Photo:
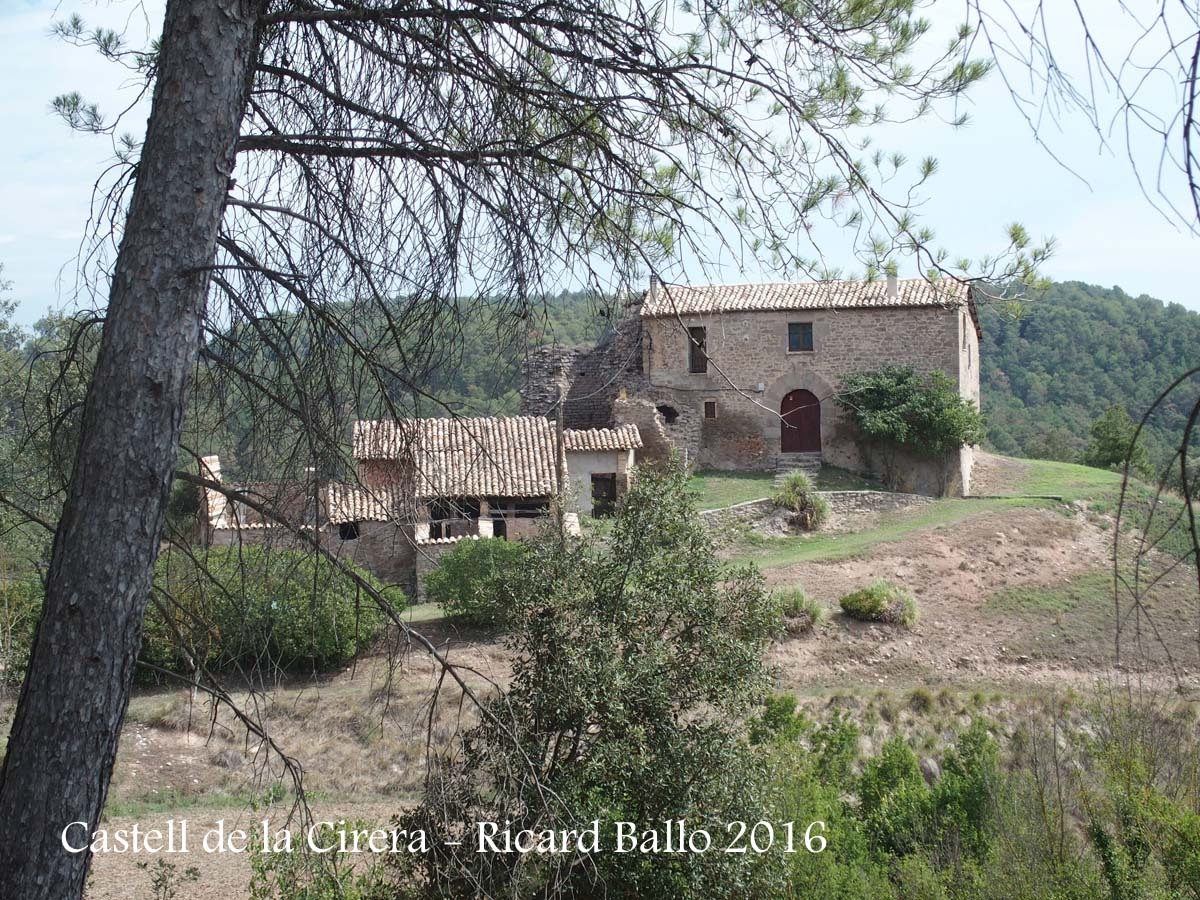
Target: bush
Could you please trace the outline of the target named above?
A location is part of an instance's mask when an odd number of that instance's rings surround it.
[[[827,616],[827,610],[825,606],[810,596],[800,587],[775,590],[774,597],[779,606],[784,629],[788,635],[799,635],[811,633]]]
[[[881,478],[894,489],[899,483],[896,455],[901,450],[925,459],[948,461],[965,445],[980,444],[984,437],[984,418],[974,403],[961,396],[955,383],[944,373],[937,370],[924,379],[909,367],[887,366],[877,370],[854,373],[844,378],[836,401],[856,427],[865,445],[880,451]]]
[[[776,491],[772,498],[776,506],[790,510],[799,526],[810,531],[818,529],[828,516],[828,504],[815,490],[809,478],[803,472],[796,472],[789,475]]]
[[[880,579],[867,587],[841,597],[840,605],[845,614],[857,620],[894,624],[909,629],[915,626],[918,619],[918,608],[914,597],[905,588]]]
[[[327,560],[306,552],[255,547],[213,548],[195,560],[184,554],[165,552],[156,563],[155,586],[161,591],[159,603],[148,606],[140,659],[168,670],[190,675],[193,659],[215,670],[234,668],[323,669],[339,666],[367,646],[383,626],[385,618],[371,598]],[[396,601],[396,595],[363,571],[359,575]]]
[[[481,625],[504,625],[511,610],[511,588],[522,579],[526,555],[524,546],[498,538],[487,538],[477,540],[463,539],[441,558],[439,565],[426,579],[425,592],[429,600],[442,605],[447,614]]]
[[[716,558],[709,533],[692,508],[683,467],[673,462],[663,471],[643,470],[619,506],[607,541],[548,533],[528,546],[519,578],[514,579],[508,647],[513,663],[512,680],[428,782],[424,803],[401,819],[401,827],[423,827],[438,853],[397,855],[397,880],[415,896],[678,898],[779,896],[758,883],[775,865],[757,856],[715,852],[727,822],[760,814],[765,765],[744,739],[743,717],[770,682],[762,656],[778,622],[777,610],[756,570],[726,567]],[[442,851],[443,841],[480,821],[508,821],[512,829],[571,829],[596,820],[607,847],[619,819],[653,824],[680,817],[712,831],[714,853],[642,853],[636,861],[612,852],[555,858],[530,852],[518,860],[483,858],[467,845]],[[787,728],[790,713],[781,704],[772,719]]]

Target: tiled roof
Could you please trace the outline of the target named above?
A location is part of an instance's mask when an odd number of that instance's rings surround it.
[[[358,460],[395,459],[411,463],[415,494],[419,498],[470,496],[544,497],[555,493],[556,469],[555,424],[544,417],[521,416],[517,417],[361,421],[354,424],[353,453]],[[635,425],[618,428],[565,432],[566,449],[616,450],[642,446]]]
[[[556,458],[553,423],[542,417],[482,417],[476,418],[402,420],[398,422],[356,422],[354,433],[354,456],[359,459],[411,459],[416,497],[488,496],[549,497],[555,490]]]
[[[954,307],[970,302],[969,285],[951,278],[931,282],[923,278],[897,280],[896,296],[889,295],[886,278],[872,281],[837,281],[688,286],[663,284],[645,295],[641,311],[643,317],[747,311],[777,311],[807,309],[909,308],[916,307]]]
[[[564,429],[565,451],[600,451],[637,449],[643,446],[637,426],[633,424],[624,424],[614,428]]]
[[[341,483],[332,483],[328,486],[327,495],[328,521],[334,524],[339,524],[360,521],[390,521],[397,517],[400,506],[392,488],[369,489],[358,485]]]

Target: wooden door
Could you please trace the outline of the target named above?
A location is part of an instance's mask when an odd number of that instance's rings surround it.
[[[786,453],[795,452],[817,452],[821,451],[820,402],[816,396],[807,390],[794,390],[785,395],[781,403],[781,451]]]

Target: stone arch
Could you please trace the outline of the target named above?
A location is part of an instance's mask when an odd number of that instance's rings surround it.
[[[834,385],[822,375],[809,371],[794,371],[777,378],[766,386],[761,402],[763,407],[761,420],[763,434],[775,453],[779,451],[780,417],[779,412],[784,396],[793,390],[808,390],[819,400],[821,405],[821,430],[823,437],[823,453],[827,448],[827,442],[835,433],[838,417],[836,406],[833,400],[836,391]]]

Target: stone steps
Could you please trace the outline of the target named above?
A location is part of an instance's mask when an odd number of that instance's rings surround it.
[[[810,480],[815,480],[822,465],[821,453],[795,453],[793,454],[782,454],[777,462],[774,484],[778,487],[791,473],[799,471],[807,475]]]

